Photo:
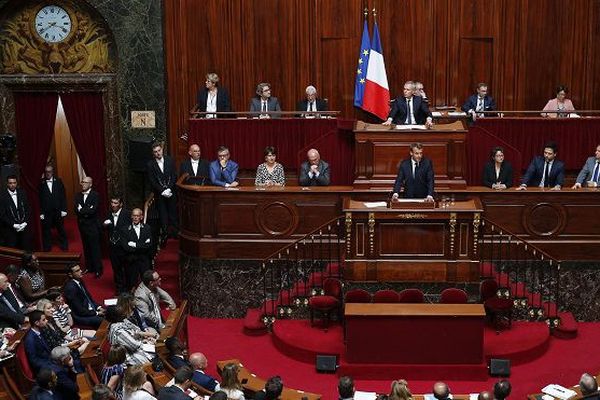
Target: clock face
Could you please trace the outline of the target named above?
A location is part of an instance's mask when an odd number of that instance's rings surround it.
[[[62,41],[70,34],[72,27],[72,22],[70,17],[66,10],[59,6],[53,5],[44,6],[36,15],[35,20],[35,29],[39,36],[45,41],[51,43],[57,43]]]

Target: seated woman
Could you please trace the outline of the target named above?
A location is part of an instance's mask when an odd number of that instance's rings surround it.
[[[40,299],[37,304],[37,309],[46,315],[47,324],[41,331],[42,336],[50,349],[59,346],[67,346],[72,350],[72,354],[76,349],[77,353],[73,355],[75,359],[84,351],[89,343],[89,340],[85,338],[76,336],[68,335],[57,325],[53,317],[54,310],[54,306],[50,300],[46,299]]]
[[[39,263],[36,255],[28,252],[25,252],[22,257],[22,262],[21,269],[15,283],[27,301],[35,301],[45,297],[51,291],[58,291],[58,288],[45,289],[45,276],[43,271],[39,267]]]
[[[113,392],[118,400],[123,399],[123,379],[127,366],[125,363],[127,353],[125,347],[115,343],[110,349],[107,355],[106,362],[102,369],[100,377],[100,383],[107,385]]]
[[[392,381],[390,394],[388,397],[389,400],[412,400],[412,394],[407,385],[407,381],[403,379]]]
[[[52,292],[47,295],[48,300],[50,300],[54,307],[54,311],[52,315],[53,320],[57,327],[64,332],[67,336],[75,338],[81,336],[91,340],[95,335],[95,330],[86,330],[77,328],[73,326],[74,324],[70,307],[66,304],[62,295],[60,292]]]
[[[197,102],[196,111],[203,112],[231,112],[231,105],[228,92],[223,88],[218,86],[219,78],[216,73],[209,73],[206,75],[205,88],[199,90],[197,96]],[[224,118],[228,117],[227,115],[207,114],[201,114],[200,117],[207,118]]]
[[[284,169],[281,164],[276,162],[276,149],[272,146],[267,146],[264,151],[265,162],[258,166],[255,181],[255,186],[285,186],[285,178]]]
[[[147,375],[142,365],[137,365],[128,367],[124,375],[123,384],[123,400],[151,400],[156,399],[152,385],[148,386],[147,383]]]
[[[556,118],[561,118],[568,117],[570,114],[564,111],[575,111],[574,107],[570,99],[567,99],[566,96],[569,92],[568,87],[560,85],[556,90],[556,98],[549,100],[545,107],[544,106],[543,111],[556,111],[558,112],[544,113],[540,114],[545,117]]]
[[[482,181],[483,185],[492,189],[501,190],[512,186],[513,176],[513,170],[511,164],[504,159],[503,147],[495,147],[492,151],[491,156],[491,160],[487,162],[484,167]]]
[[[158,337],[158,332],[153,328],[148,325],[144,317],[140,313],[137,307],[136,303],[135,298],[132,294],[128,292],[124,292],[119,295],[117,301],[117,306],[128,320],[134,324],[140,329],[145,332],[149,332]]]
[[[239,368],[237,364],[229,363],[224,366],[222,373],[222,382],[220,386],[220,390],[226,393],[229,400],[245,400],[242,386],[239,380],[238,375]]]
[[[115,306],[109,306],[106,311],[105,318],[110,323],[108,335],[108,340],[111,345],[120,344],[126,348],[127,352],[126,362],[130,365],[134,365],[143,364],[151,361],[152,356],[143,349],[143,343],[155,344],[155,335],[141,330],[134,324],[131,321],[127,320],[119,308]]]

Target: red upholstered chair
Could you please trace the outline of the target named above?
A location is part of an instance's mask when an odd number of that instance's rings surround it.
[[[344,303],[371,303],[371,295],[368,291],[361,289],[354,289],[347,291],[344,297]]]
[[[315,311],[320,312],[324,317],[326,327],[328,326],[331,312],[340,312],[342,303],[342,284],[340,280],[333,278],[327,278],[323,283],[322,289],[323,287],[324,294],[311,297],[309,300],[310,318],[312,327],[314,320],[314,315]]]
[[[424,294],[420,289],[412,288],[403,290],[399,293],[399,303],[424,303]]]
[[[375,293],[373,297],[373,302],[376,303],[398,303],[400,299],[399,293],[394,290],[387,289],[385,290],[380,290]]]
[[[467,293],[463,290],[456,288],[448,288],[442,291],[440,299],[440,303],[447,304],[463,304],[467,303],[468,299]]]
[[[498,285],[495,279],[486,279],[481,282],[480,287],[480,301],[484,306],[487,315],[495,326],[496,330],[499,330],[502,318],[507,318],[510,327],[512,324],[512,316],[513,302],[512,298],[500,298],[497,294]]]

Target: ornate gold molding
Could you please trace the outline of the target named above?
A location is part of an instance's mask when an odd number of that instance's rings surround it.
[[[345,224],[346,230],[346,252],[347,256],[351,256],[351,241],[352,221],[352,213],[350,212],[346,212]]]
[[[450,226],[450,254],[454,253],[455,238],[457,219],[457,214],[455,213],[450,213],[449,228]]]
[[[406,213],[404,214],[398,214],[398,218],[405,219],[423,219],[427,218],[428,215],[427,214],[419,213]]]
[[[369,249],[371,256],[374,252],[374,245],[375,225],[375,213],[369,213],[368,225],[369,229]]]
[[[8,17],[0,28],[0,69],[3,74],[48,74],[71,73],[105,73],[114,71],[114,66],[110,56],[113,45],[108,29],[104,21],[94,15],[84,6],[77,2],[71,2],[64,0],[57,0],[53,3],[65,9],[69,15],[72,23],[72,30],[63,41],[55,43],[47,43],[35,30],[35,16],[46,4],[37,4],[29,5],[17,11]]]
[[[478,250],[478,240],[479,230],[481,222],[481,217],[480,213],[476,213],[474,214],[473,225],[473,256],[474,258],[477,254]]]

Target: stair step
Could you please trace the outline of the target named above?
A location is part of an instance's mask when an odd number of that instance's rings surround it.
[[[559,312],[559,317],[561,318],[561,322],[559,326],[552,331],[553,336],[563,339],[571,339],[576,337],[578,332],[578,323],[571,312]]]

